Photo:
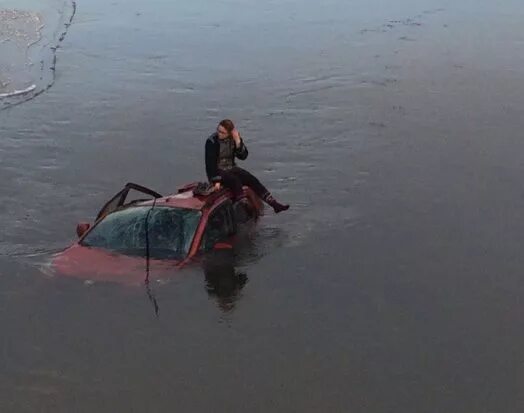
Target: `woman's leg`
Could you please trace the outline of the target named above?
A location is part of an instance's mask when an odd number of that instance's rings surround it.
[[[240,199],[243,195],[243,186],[241,178],[235,173],[231,169],[226,171],[218,171],[222,179],[222,184],[233,192],[234,201]]]
[[[230,170],[230,172],[237,176],[240,180],[242,184],[247,186],[251,188],[257,195],[274,209],[276,213],[278,213],[289,209],[289,205],[281,204],[274,199],[266,187],[253,175],[249,172],[239,167],[236,167]]]
[[[242,184],[247,186],[251,188],[261,199],[264,199],[269,193],[268,189],[253,175],[249,172],[243,169],[238,167],[234,167],[231,171],[235,176],[239,178]]]

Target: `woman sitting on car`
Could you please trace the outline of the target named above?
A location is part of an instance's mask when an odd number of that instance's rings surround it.
[[[243,196],[243,185],[250,187],[260,198],[274,209],[275,214],[289,209],[289,205],[277,202],[264,185],[253,175],[240,167],[236,166],[235,159],[245,160],[248,155],[248,151],[244,142],[231,120],[225,119],[220,122],[215,133],[208,138],[205,145],[205,159],[207,176],[210,182],[214,185],[215,189],[220,189],[222,185],[230,189],[233,193],[234,201],[240,200]]]

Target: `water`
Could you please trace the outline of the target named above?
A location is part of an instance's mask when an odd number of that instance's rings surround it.
[[[287,1],[155,2],[86,0],[79,2],[74,21],[57,52],[55,85],[34,99],[0,112],[1,227],[0,250],[0,406],[2,412],[210,411],[521,412],[524,405],[522,360],[524,339],[521,325],[523,201],[520,183],[523,167],[523,32],[521,26],[524,10],[519,1],[507,1],[501,6],[484,0],[453,2],[444,0],[406,1]],[[243,248],[233,265],[184,270],[164,284],[153,283],[151,291],[159,307],[158,319],[145,289],[49,278],[40,269],[54,252],[73,242],[76,222],[93,219],[101,204],[127,181],[136,181],[165,194],[182,183],[204,177],[203,142],[223,116],[235,119],[251,151],[245,166],[259,176],[278,198],[293,204],[289,213],[264,216],[251,243]]]

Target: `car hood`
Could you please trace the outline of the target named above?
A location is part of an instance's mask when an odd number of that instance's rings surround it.
[[[52,272],[57,275],[66,276],[82,279],[88,281],[93,281],[114,282],[129,285],[139,285],[145,282],[147,274],[147,260],[143,257],[136,257],[128,256],[93,247],[88,247],[77,244],[74,245],[56,255],[51,263]],[[167,260],[149,259],[149,280],[154,280],[167,277],[179,268],[181,261],[173,260]]]

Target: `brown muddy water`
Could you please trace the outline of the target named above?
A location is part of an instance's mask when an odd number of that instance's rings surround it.
[[[79,0],[72,25],[59,43],[72,10],[68,1],[2,1],[0,40],[0,66],[14,91],[35,84],[35,93],[53,86],[32,100],[3,99],[0,114],[0,412],[401,412],[521,412],[524,408],[523,256],[520,250],[524,236],[524,139],[524,4],[515,0],[496,5],[488,0],[399,0],[257,1]],[[160,310],[157,318],[145,289],[48,277],[43,269],[54,254],[74,241],[76,222],[93,219],[101,204],[129,180],[167,193],[185,182],[204,179],[203,143],[221,117],[234,118],[252,152],[243,166],[256,173],[278,197],[293,204],[288,213],[263,217],[250,244],[243,246],[233,264],[214,273],[198,266],[176,273],[168,282],[151,285]],[[13,23],[21,31],[15,42],[9,35]],[[23,19],[7,24],[13,10]],[[43,39],[26,48],[40,32]]]

